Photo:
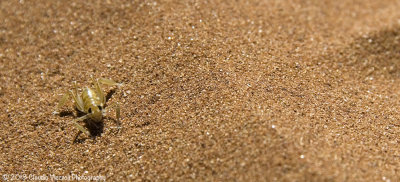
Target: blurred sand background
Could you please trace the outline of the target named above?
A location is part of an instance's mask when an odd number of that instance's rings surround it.
[[[400,2],[396,0],[304,0],[202,1],[198,0],[74,1],[21,1],[7,0],[0,3],[0,174],[67,175],[105,175],[108,181],[148,180],[153,181],[249,181],[399,181],[400,159]],[[123,88],[103,87],[110,97],[108,104],[119,102],[121,109],[122,130],[117,131],[114,110],[109,110],[101,128],[93,132],[97,136],[92,140],[82,135],[74,142],[77,130],[70,122],[78,116],[71,101],[59,116],[52,114],[60,96],[72,87],[75,80],[81,88],[90,85],[90,76],[110,78],[124,84]]]

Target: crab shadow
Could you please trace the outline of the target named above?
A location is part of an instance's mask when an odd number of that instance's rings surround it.
[[[107,93],[105,97],[106,99],[106,105],[107,103],[109,100],[110,98],[111,100],[111,98],[116,91],[116,89],[113,89],[111,90]]]
[[[89,118],[90,119],[86,119],[83,121],[84,125],[83,126],[89,131],[90,135],[89,137],[94,138],[94,139],[99,136],[104,132],[104,121],[103,123],[104,117],[101,122],[96,122]],[[74,140],[75,143],[81,143],[87,139],[87,137],[78,137],[81,135],[85,135],[86,134],[82,134],[82,132],[78,130],[78,132]],[[87,114],[79,111],[76,108],[78,115],[76,116],[81,117],[85,115]]]

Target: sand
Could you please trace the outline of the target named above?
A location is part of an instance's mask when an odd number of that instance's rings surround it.
[[[364,181],[399,181],[400,159],[399,135],[400,127],[400,2],[393,0],[351,0],[331,1],[327,0],[241,1],[182,1],[178,0],[158,1],[149,0],[129,1],[7,1],[0,1],[0,171],[2,176],[22,180],[24,173],[28,177],[46,177],[50,181],[55,176],[103,176],[109,181]],[[90,138],[82,134],[75,138],[78,132],[71,121],[79,116],[71,101],[62,110],[61,114],[52,114],[61,95],[73,87],[74,80],[80,88],[91,86],[91,78],[109,78],[124,84],[122,88],[104,86],[104,90],[109,96],[108,105],[120,103],[122,128],[118,130],[114,109],[107,109],[107,116],[97,128],[91,130],[95,138]]]

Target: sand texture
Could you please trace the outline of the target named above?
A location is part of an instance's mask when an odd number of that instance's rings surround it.
[[[0,175],[20,174],[35,175],[68,175],[105,176],[108,181],[368,181],[400,181],[400,1],[396,0],[250,0],[208,0],[166,0],[104,1],[2,0],[0,7]],[[90,130],[94,139],[81,134],[75,139],[78,132],[71,121],[79,116],[71,101],[61,109],[61,114],[52,114],[62,94],[73,88],[73,80],[81,89],[91,85],[91,78],[110,78],[123,84],[121,88],[104,86],[108,105],[120,103],[122,128],[118,129],[114,109],[107,109],[107,116],[95,128],[86,121],[80,123]]]

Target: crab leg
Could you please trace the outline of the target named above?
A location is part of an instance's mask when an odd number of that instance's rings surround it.
[[[59,101],[58,106],[57,104],[56,109],[53,113],[53,114],[57,114],[59,113],[59,109],[67,103],[65,102],[69,99],[69,95],[67,91],[61,98]]]
[[[117,120],[118,127],[122,126],[121,125],[120,118],[120,107],[118,103],[115,103],[109,106],[109,108],[111,108],[115,109]]]
[[[72,122],[75,126],[76,128],[80,130],[80,131],[84,133],[88,136],[90,136],[90,134],[88,130],[87,130],[81,125],[76,122],[81,121],[82,121],[88,118],[89,118],[89,114],[86,115],[81,117],[80,117],[72,121]]]
[[[122,84],[116,82],[110,79],[103,78],[99,78],[101,79],[98,79],[98,82],[102,84],[113,86],[118,86],[118,87],[122,85]]]

